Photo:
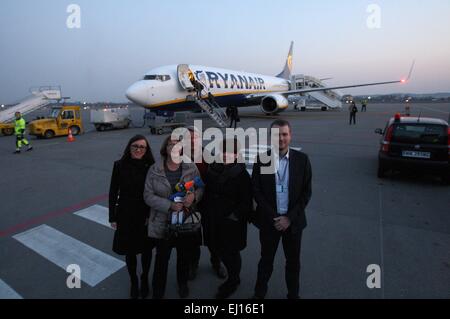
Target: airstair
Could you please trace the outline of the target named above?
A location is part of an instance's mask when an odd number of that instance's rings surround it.
[[[185,64],[179,64],[178,67],[178,78],[181,85],[186,91],[190,93],[186,98],[186,101],[196,103],[218,126],[222,128],[227,127],[227,123],[226,122],[228,118],[222,107],[218,104],[213,95],[206,89],[207,85],[204,83],[200,82],[203,86],[204,90],[198,94],[192,82],[192,79],[195,79],[196,81],[200,81],[200,79],[196,79],[193,72],[190,70],[189,65]],[[205,92],[207,94],[202,94]]]
[[[342,109],[342,103],[341,101],[342,97],[337,91],[333,90],[328,90],[326,91],[319,91],[306,93],[304,94],[320,102],[328,107],[332,109]],[[316,78],[311,76],[301,75],[294,75],[291,80],[292,85],[294,89],[298,90],[302,89],[315,88],[321,88],[326,87],[322,80]]]
[[[9,107],[5,110],[0,112],[0,123],[4,123],[9,122],[14,120],[16,112],[20,112],[23,116],[39,109],[49,104],[54,100],[61,100],[61,87],[50,87],[46,87],[30,88],[31,95],[27,97],[15,105],[11,107]]]
[[[187,101],[191,101],[196,103],[201,109],[205,111],[208,116],[217,123],[219,127],[224,128],[228,126],[226,122],[228,118],[226,114],[220,106],[215,100],[212,94],[209,94],[208,99],[201,99],[195,95],[187,95]]]

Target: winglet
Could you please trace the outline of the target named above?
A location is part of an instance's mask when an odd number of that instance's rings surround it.
[[[407,79],[402,79],[401,82],[402,83],[410,82],[409,81],[412,75],[415,65],[415,60],[413,60],[409,73]]]
[[[410,79],[413,72],[415,66],[415,62],[417,61],[413,60],[410,71],[408,76],[407,81],[409,81],[409,79]]]

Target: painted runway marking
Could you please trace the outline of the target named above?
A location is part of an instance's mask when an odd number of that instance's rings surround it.
[[[74,214],[94,222],[107,227],[111,228],[109,221],[109,215],[108,208],[105,207],[100,205],[96,205],[92,206],[74,213]]]
[[[79,265],[81,269],[81,280],[93,287],[105,279],[125,266],[124,262],[96,249],[61,232],[47,225],[42,225],[16,235],[13,238],[66,271],[67,266],[73,264]]]
[[[8,285],[1,279],[0,280],[0,299],[23,299],[17,292]]]
[[[99,196],[86,200],[82,202],[62,209],[39,216],[32,218],[27,221],[23,222],[0,231],[0,238],[3,237],[9,236],[16,233],[27,229],[33,226],[41,224],[49,220],[63,215],[92,205],[105,200],[108,198],[108,194],[104,194]]]

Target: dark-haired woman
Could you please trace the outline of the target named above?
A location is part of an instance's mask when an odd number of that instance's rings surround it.
[[[147,225],[150,208],[146,204],[143,197],[146,176],[149,168],[154,162],[153,155],[148,142],[144,136],[135,135],[128,143],[121,159],[115,162],[111,180],[109,196],[109,221],[112,227],[115,231],[113,243],[113,251],[118,254],[126,256],[126,263],[131,283],[130,298],[137,299],[139,295],[139,285],[137,273],[137,255],[141,254],[142,271],[140,292],[142,298],[146,298],[149,292],[148,275],[151,263],[152,253],[148,248]]]
[[[228,139],[222,142],[222,152],[223,160],[209,165],[205,180],[206,186],[204,200],[204,240],[206,245],[216,251],[227,269],[228,278],[219,288],[216,295],[216,299],[226,299],[236,291],[240,283],[241,259],[240,252],[246,247],[247,229],[247,223],[252,206],[252,196],[251,179],[244,163],[239,163],[239,144],[237,139]]]

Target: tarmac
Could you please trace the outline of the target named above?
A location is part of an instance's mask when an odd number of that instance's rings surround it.
[[[438,177],[418,174],[395,174],[383,180],[377,179],[377,159],[380,136],[374,133],[375,128],[384,128],[387,120],[397,112],[403,112],[405,104],[369,104],[367,113],[357,113],[357,126],[348,126],[348,110],[324,112],[301,112],[290,110],[276,116],[265,116],[256,106],[240,110],[242,128],[266,128],[277,117],[291,121],[293,132],[292,146],[299,147],[310,156],[313,169],[313,195],[307,210],[308,225],[303,234],[301,262],[301,297],[307,299],[450,298],[450,187],[442,185]],[[159,148],[165,136],[151,135],[148,127],[97,132],[89,122],[87,110],[83,114],[86,132],[70,144],[65,137],[48,140],[29,138],[35,150],[14,156],[15,137],[0,137],[0,167],[2,179],[0,186],[0,298],[15,298],[38,299],[45,298],[128,299],[129,281],[123,258],[111,252],[113,231],[107,224],[107,195],[114,160],[119,159],[128,140],[137,133],[147,136],[155,156],[159,157]],[[241,285],[233,297],[245,299],[252,296],[255,283],[260,247],[257,230],[251,224],[248,235],[248,246],[242,253]],[[196,280],[190,282],[190,299],[213,298],[221,282],[210,267],[208,250],[203,246],[200,266]],[[287,293],[284,278],[284,255],[280,244],[267,298],[284,299]],[[450,104],[431,103],[427,104],[412,104],[411,114],[449,119]],[[166,298],[178,298],[175,267],[176,255],[174,251],[170,262]],[[66,284],[69,274],[66,270],[68,264],[78,264],[81,268],[81,288],[69,289]],[[378,265],[381,270],[381,288],[367,287],[368,265]],[[143,109],[132,107],[131,112],[136,126],[142,125]],[[204,128],[213,125],[203,114],[190,114],[189,123],[197,117],[204,120]]]

